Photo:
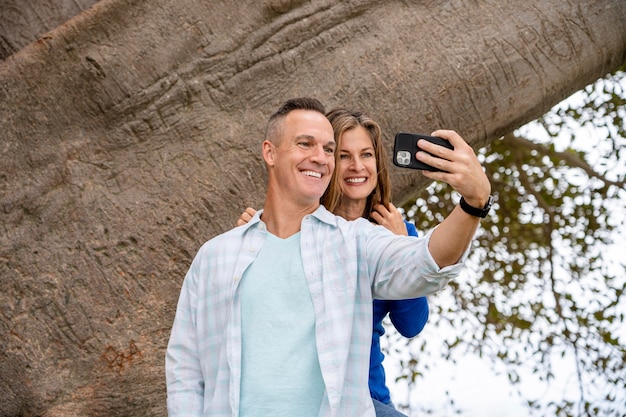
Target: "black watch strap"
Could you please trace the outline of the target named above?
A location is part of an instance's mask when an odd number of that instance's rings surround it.
[[[483,208],[477,208],[472,206],[467,203],[462,196],[459,203],[462,210],[471,215],[476,217],[485,218],[489,212],[493,203],[493,196],[490,195],[487,202]]]

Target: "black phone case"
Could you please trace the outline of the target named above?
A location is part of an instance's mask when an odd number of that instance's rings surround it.
[[[417,144],[419,139],[423,139],[436,144],[453,150],[454,148],[449,141],[439,137],[408,133],[397,133],[394,140],[393,161],[394,165],[403,168],[408,168],[420,170],[437,171],[441,171],[441,170],[416,160],[415,155],[420,149]]]

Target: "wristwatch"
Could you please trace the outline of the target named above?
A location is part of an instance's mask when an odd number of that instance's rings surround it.
[[[490,195],[487,202],[484,207],[480,208],[473,207],[467,203],[462,196],[459,203],[462,210],[471,215],[476,217],[485,218],[489,212],[494,201],[494,196]]]

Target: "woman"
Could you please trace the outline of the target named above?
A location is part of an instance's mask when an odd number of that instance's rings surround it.
[[[330,211],[348,220],[353,220],[363,216],[397,234],[417,236],[417,232],[414,226],[403,219],[401,214],[390,201],[391,193],[390,179],[387,167],[388,161],[381,137],[381,130],[378,124],[363,113],[342,108],[336,108],[326,114],[332,125],[337,146],[335,169],[328,188],[321,199],[321,203]],[[382,362],[384,358],[380,345],[380,337],[384,334],[383,319],[389,314],[391,321],[399,332],[406,337],[414,337],[422,330],[428,318],[428,305],[426,297],[413,299],[392,301],[382,300],[373,300],[373,333],[370,359],[369,388],[378,417],[395,416],[402,416],[391,403],[389,390],[385,381],[385,374]],[[256,211],[248,207],[236,224],[240,225],[249,221]]]

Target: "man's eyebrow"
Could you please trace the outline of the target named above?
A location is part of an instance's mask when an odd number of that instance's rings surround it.
[[[298,135],[294,138],[299,139],[314,140],[316,139],[315,136],[310,135],[306,134],[300,134],[302,135]],[[330,139],[326,144],[326,146],[331,146],[336,147],[336,143],[334,139]]]
[[[315,137],[310,135],[302,134],[296,136],[296,139],[304,139],[311,140],[315,139]]]

